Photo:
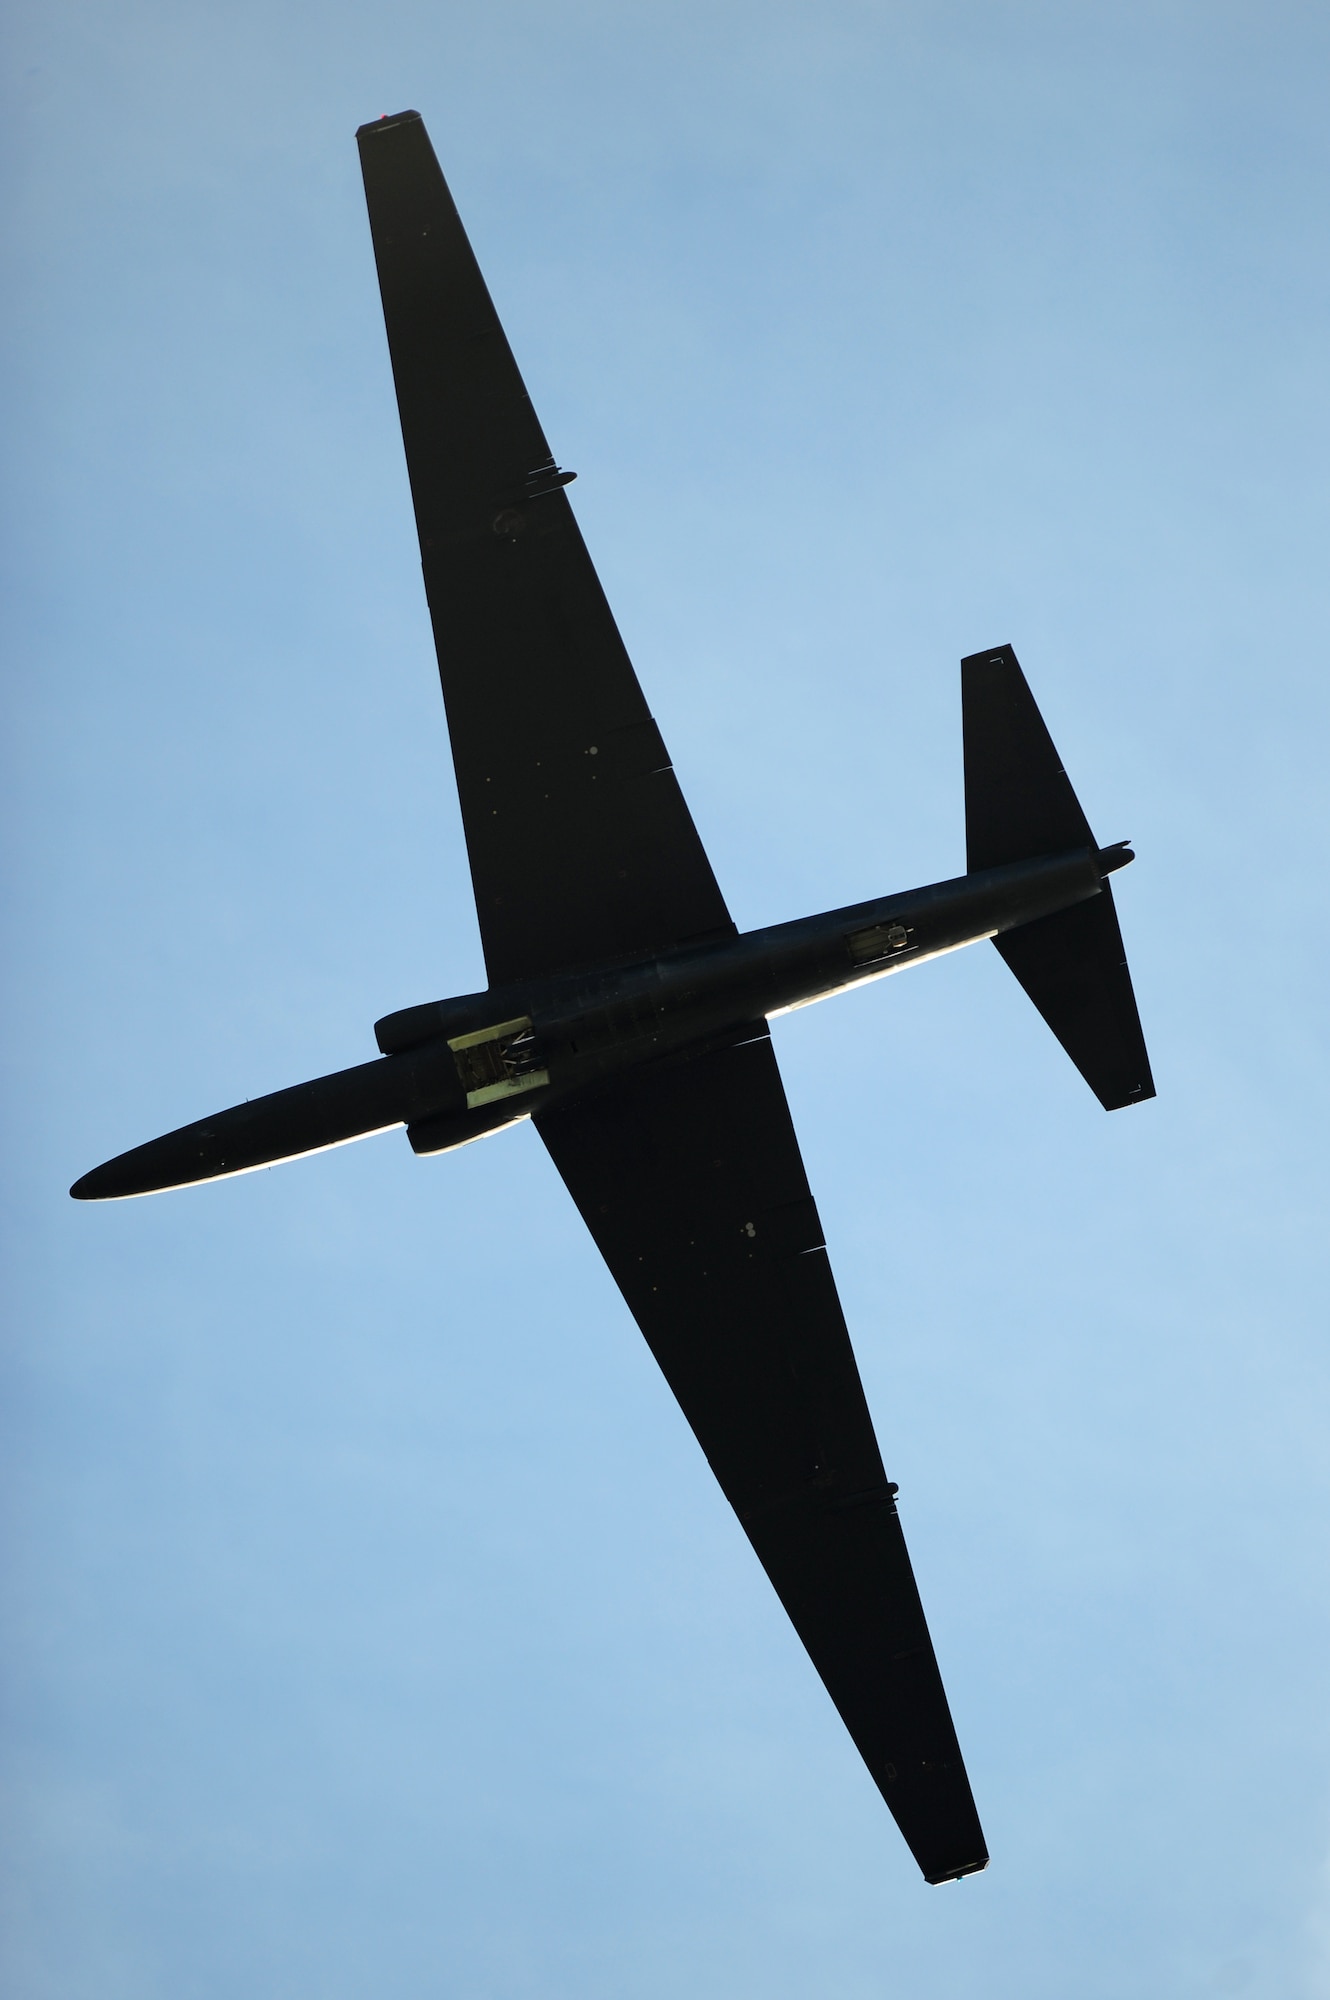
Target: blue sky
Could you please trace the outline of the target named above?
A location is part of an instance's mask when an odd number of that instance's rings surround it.
[[[1330,1388],[1326,1320],[1327,209],[1330,15],[1310,5],[739,4],[44,4],[11,11],[5,101],[5,1115],[3,1985],[18,2000],[666,1999],[1330,1995]],[[735,915],[747,927],[951,874],[963,864],[958,658],[991,642],[1015,644],[1099,837],[1138,844],[1118,900],[1160,1091],[1155,1105],[1105,1117],[987,946],[777,1023],[777,1048],[994,1858],[981,1879],[924,1888],[531,1130],[426,1163],[397,1134],[271,1173],[127,1206],[76,1208],[65,1187],[99,1160],[209,1110],[369,1056],[379,1013],[480,984],[482,973],[352,135],[358,122],[411,104],[425,114],[632,653]]]

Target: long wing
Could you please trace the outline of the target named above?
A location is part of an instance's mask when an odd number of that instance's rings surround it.
[[[942,1881],[983,1868],[987,1854],[899,1522],[880,1456],[765,1023],[755,1023],[732,1044],[635,1072],[607,1093],[537,1114],[537,1128],[926,1879]]]
[[[729,916],[572,513],[546,441],[418,113],[410,112],[363,127],[357,134],[420,543],[487,968],[493,982],[637,956],[684,940],[732,930]]]

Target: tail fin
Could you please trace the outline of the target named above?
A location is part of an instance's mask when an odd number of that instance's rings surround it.
[[[962,679],[968,868],[974,871],[1085,846],[1096,854],[1104,877],[1133,858],[1126,844],[1099,849],[1011,647],[1003,646],[962,660]],[[999,935],[993,943],[1106,1110],[1153,1098],[1155,1091],[1110,886],[1105,878],[1098,897]]]

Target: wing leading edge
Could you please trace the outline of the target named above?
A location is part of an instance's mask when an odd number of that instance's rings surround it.
[[[692,938],[729,934],[733,925],[562,487],[569,477],[556,467],[419,114],[409,112],[363,127],[357,135],[411,486],[486,963],[492,983],[640,956]]]
[[[608,1091],[536,1115],[539,1132],[876,1783],[927,1879],[936,1883],[979,1870],[988,1856],[889,1484],[883,1466],[766,1025],[756,1022],[731,1044],[634,1072]]]

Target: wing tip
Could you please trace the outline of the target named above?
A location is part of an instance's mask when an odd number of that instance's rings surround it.
[[[938,1886],[947,1882],[960,1881],[966,1877],[986,1870],[989,1865],[990,1858],[985,1848],[977,1857],[961,1862],[950,1864],[935,1871],[924,1870],[925,1880],[931,1886]]]
[[[357,129],[355,136],[358,143],[363,143],[368,137],[381,136],[406,124],[423,122],[419,111],[409,109],[395,114],[383,114],[377,119],[367,122]]]
[[[987,666],[1014,666],[1020,671],[1019,662],[1011,642],[1001,643],[963,657],[961,661],[962,673],[973,672]]]
[[[1154,1099],[1157,1095],[1156,1087],[1148,1071],[1143,1080],[1125,1090],[1096,1092],[1104,1109],[1110,1112],[1141,1104]]]

